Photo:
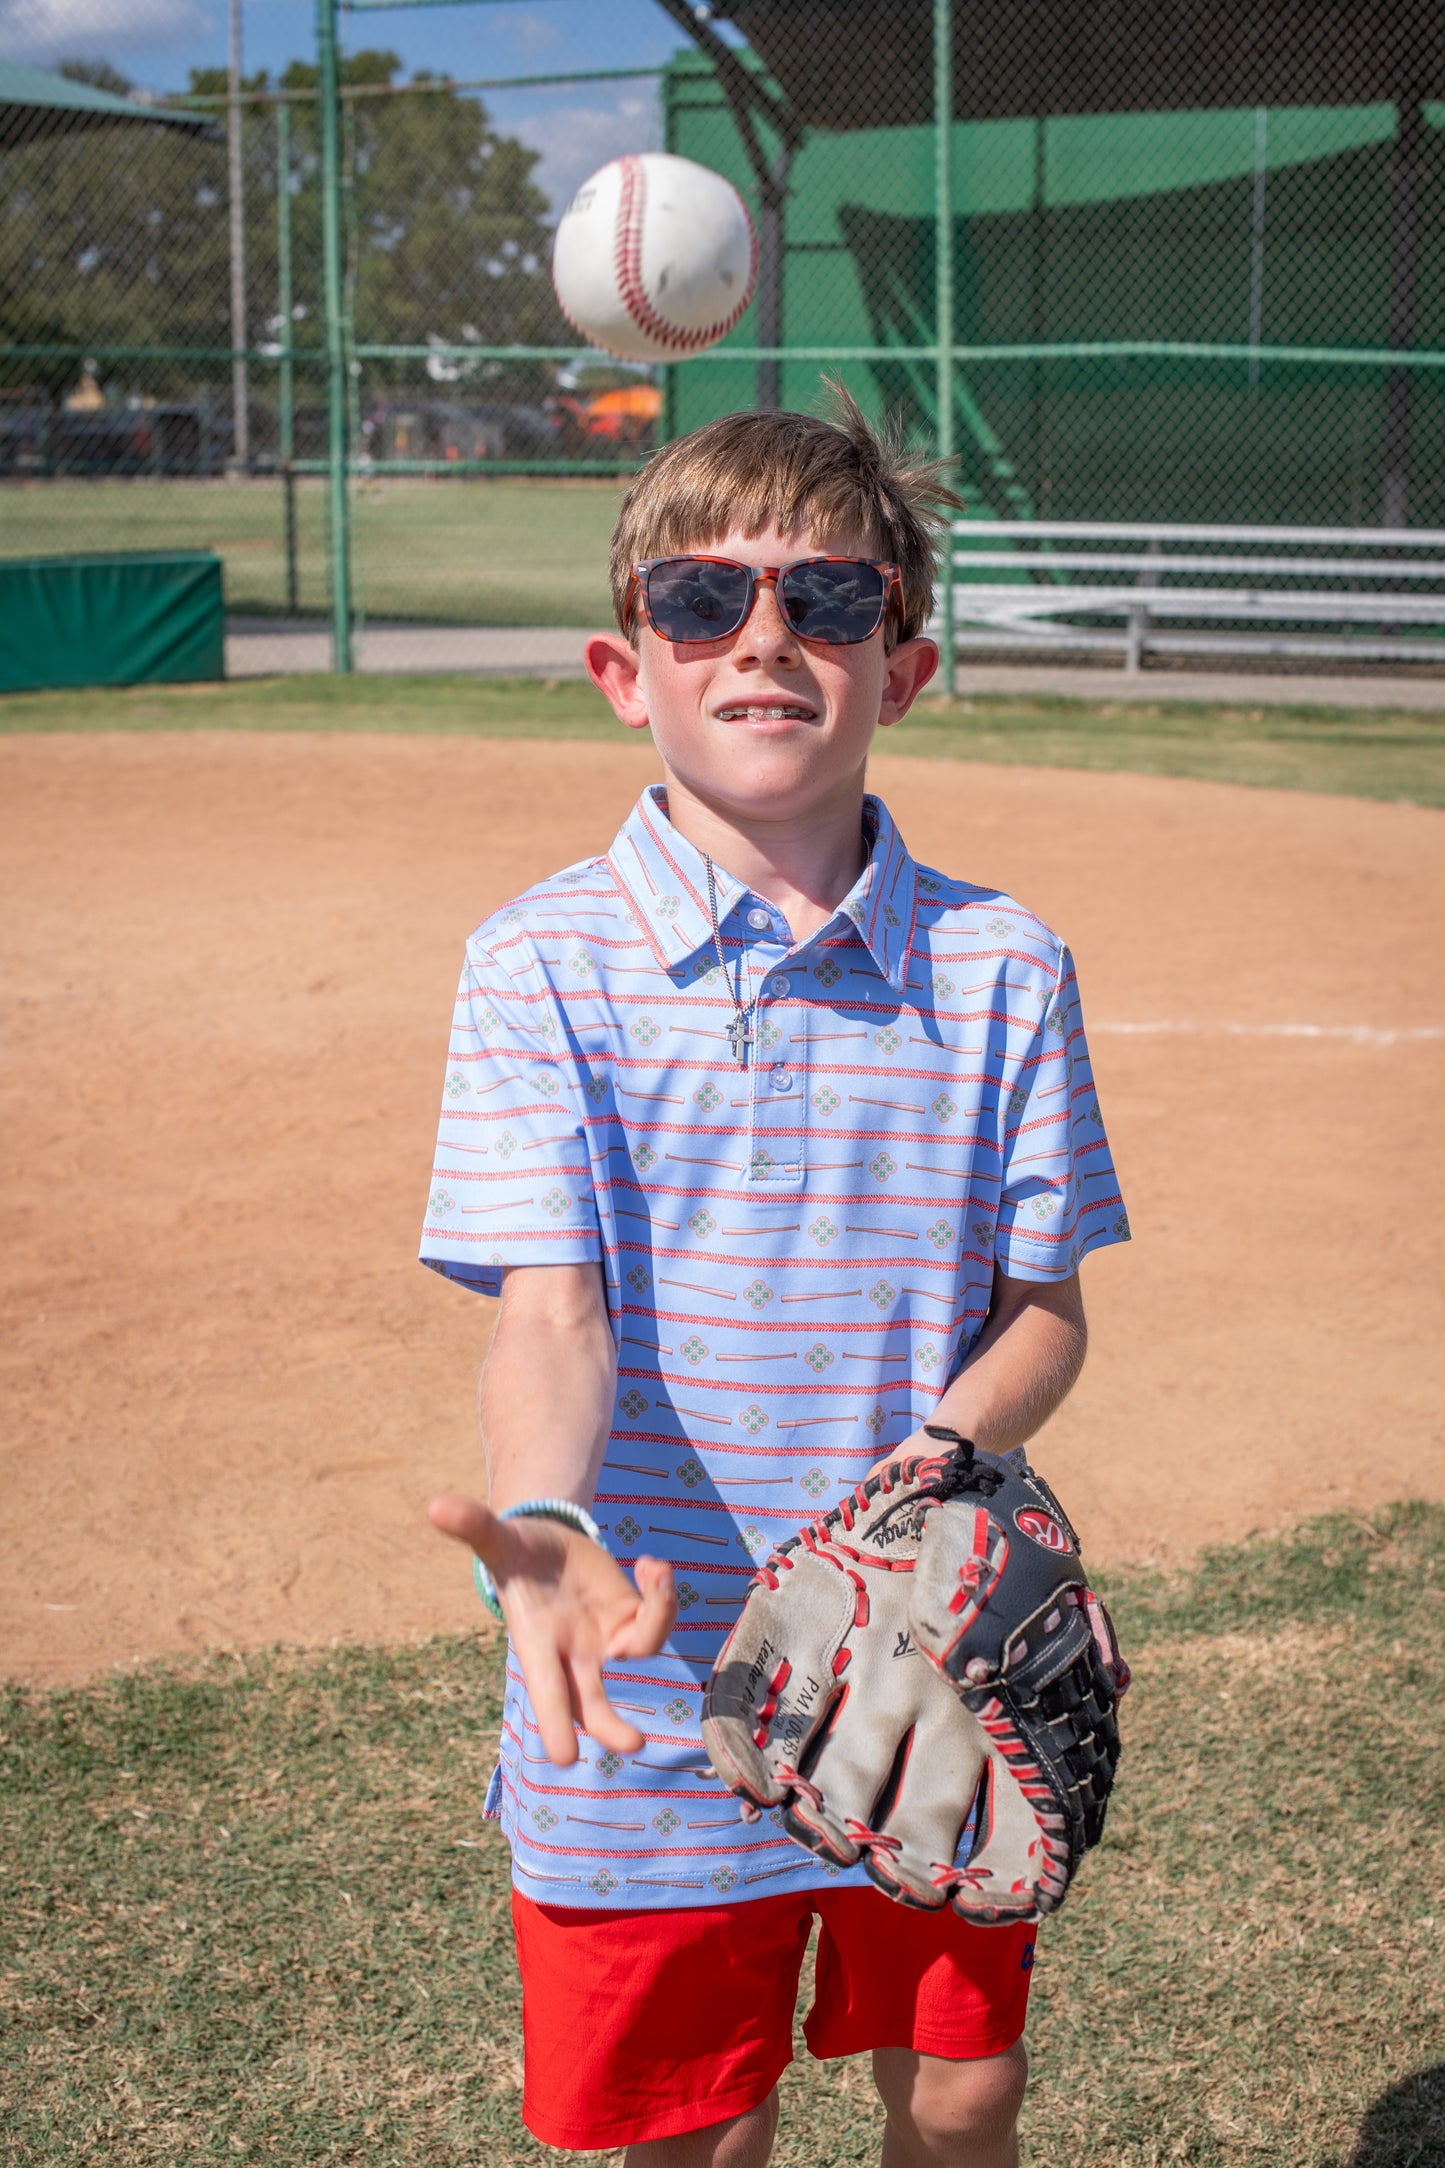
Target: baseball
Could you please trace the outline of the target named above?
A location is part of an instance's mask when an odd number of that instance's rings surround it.
[[[552,267],[554,289],[567,320],[594,345],[626,361],[682,359],[715,344],[739,320],[751,299],[756,277],[757,243],[749,213],[736,189],[720,175],[687,159],[666,153],[641,153],[609,161],[582,185],[556,228]]]

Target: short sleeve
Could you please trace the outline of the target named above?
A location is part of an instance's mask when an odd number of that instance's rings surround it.
[[[1090,1250],[1129,1239],[1129,1229],[1095,1088],[1072,957],[1061,948],[1057,973],[1030,1044],[1006,1077],[1002,1114],[1002,1180],[994,1255],[999,1268],[1010,1278],[1040,1281],[1066,1278]]]
[[[451,1037],[438,1140],[419,1256],[427,1266],[484,1294],[499,1295],[505,1267],[596,1262],[603,1256],[579,1082],[537,961],[521,969],[527,945],[518,943],[516,976],[475,937],[461,978]]]

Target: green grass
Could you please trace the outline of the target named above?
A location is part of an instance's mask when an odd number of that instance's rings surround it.
[[[354,500],[354,541],[359,599],[369,617],[506,625],[606,625],[612,616],[605,571],[623,482],[609,479],[546,480],[500,477],[473,481],[382,480],[358,485]],[[224,556],[226,607],[234,614],[272,614],[285,608],[284,499],[280,481],[135,481],[99,479],[8,485],[0,493],[0,553],[7,557],[92,551],[212,548]],[[323,617],[328,609],[323,483],[307,477],[297,484],[298,598],[301,612]]]
[[[1445,713],[1228,705],[1163,700],[1147,703],[998,695],[954,702],[924,699],[904,723],[878,737],[879,752],[1147,773],[1445,805]],[[397,678],[313,676],[191,687],[21,694],[0,698],[0,731],[189,729],[335,730],[621,740],[622,733],[598,695],[584,681],[453,677]]]
[[[233,729],[237,730],[357,732],[624,740],[630,737],[586,680],[449,676],[402,678],[315,675],[232,682],[228,684],[14,694],[0,698],[0,733],[39,731]]]
[[[498,1716],[499,1651],[479,1635],[396,1652],[365,1648],[216,1658],[180,1672],[159,1666],[62,1693],[10,1690],[0,1708],[0,1977],[0,2153],[25,2164],[80,2163],[364,2163],[366,2168],[507,2168],[548,2158],[520,2126],[518,1996],[510,1955],[504,1846],[479,1817]],[[1185,1578],[1115,1576],[1109,1591],[1137,1679],[1126,1706],[1126,1761],[1105,1844],[1043,1935],[1030,2028],[1034,2075],[1026,2117],[1028,2168],[1426,2168],[1445,2113],[1445,1977],[1439,1896],[1445,1871],[1445,1754],[1437,1715],[1445,1697],[1445,1508],[1405,1505],[1213,1554]],[[785,2078],[781,2168],[824,2168],[876,2159],[877,2112],[862,2062],[818,2066],[805,2059]]]
[[[1149,703],[999,695],[949,703],[924,698],[904,723],[879,739],[880,749],[923,755],[1188,777],[1255,786],[1306,790],[1445,806],[1445,712],[1228,704],[1162,699]]]

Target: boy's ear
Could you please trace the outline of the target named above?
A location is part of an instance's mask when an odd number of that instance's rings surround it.
[[[924,635],[899,644],[887,659],[879,721],[880,727],[886,727],[901,719],[939,667],[939,651],[936,643]]]
[[[642,730],[648,728],[649,718],[640,683],[640,661],[637,652],[621,634],[597,634],[588,640],[584,652],[585,665],[589,678],[606,699],[621,722],[631,729]]]

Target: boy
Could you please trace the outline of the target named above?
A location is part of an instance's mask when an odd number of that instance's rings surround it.
[[[482,926],[468,946],[422,1258],[450,1277],[503,1299],[481,1389],[492,1508],[443,1497],[431,1518],[474,1550],[511,1639],[501,1761],[492,1792],[512,1848],[530,2129],[561,2148],[626,2146],[629,2168],[760,2168],[770,2153],[799,1967],[814,1914],[821,1932],[808,2045],[820,2057],[869,2051],[885,2112],[884,2167],[1011,2168],[1034,1931],[908,1910],[795,1846],[767,1817],[746,1824],[709,1769],[697,1731],[702,1688],[755,1567],[782,1536],[939,1421],[999,1453],[1031,1437],[1072,1386],[1086,1346],[1076,1267],[1088,1249],[1127,1237],[1065,949],[1009,897],[916,866],[864,774],[873,734],[903,716],[937,665],[924,625],[945,490],[936,470],[879,441],[841,393],[832,420],[777,413],[731,415],[664,449],[630,488],[613,545],[618,634],[589,643],[588,671],[627,728],[650,729],[664,769],[605,855],[546,880]]]

